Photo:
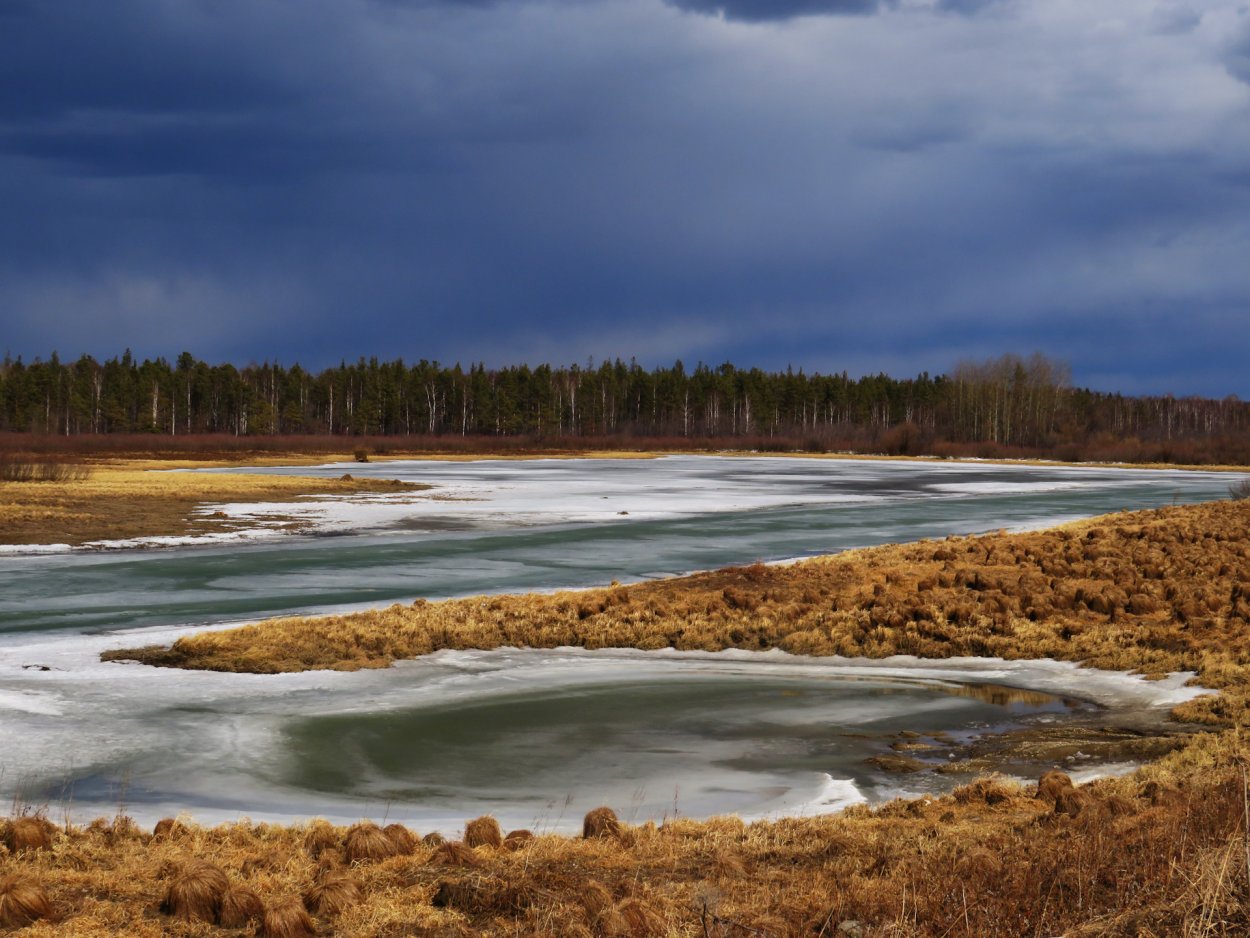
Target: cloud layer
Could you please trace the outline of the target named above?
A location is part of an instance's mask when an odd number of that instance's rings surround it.
[[[325,363],[367,355],[504,362],[637,356],[642,363],[699,360],[854,372],[943,370],[960,358],[1037,349],[1072,360],[1077,382],[1127,390],[1250,396],[1244,359],[1250,336],[1250,21],[1237,2],[1143,3],[1138,0],[792,0],[634,0],[475,2],[392,0],[118,0],[0,1],[0,343],[16,355],[137,353]]]

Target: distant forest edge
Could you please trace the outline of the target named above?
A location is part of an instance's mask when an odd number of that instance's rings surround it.
[[[181,450],[226,449],[343,449],[345,436],[382,450],[500,451],[530,449],[741,449],[868,452],[902,455],[1044,457],[1060,459],[1250,465],[1250,405],[1237,399],[1126,395],[1072,388],[1066,364],[1041,355],[959,363],[946,375],[905,378],[741,369],[731,365],[647,369],[617,360],[595,365],[483,367],[363,359],[312,373],[297,364],[210,365],[185,352],[176,361],[136,359],[128,352],[109,361],[5,358],[0,364],[0,430],[5,448],[100,450],[145,448]]]

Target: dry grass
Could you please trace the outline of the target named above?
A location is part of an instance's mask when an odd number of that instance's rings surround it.
[[[1250,934],[1250,865],[1246,858],[1250,751],[1242,730],[1250,687],[1250,504],[1242,501],[1116,516],[1035,534],[962,538],[870,550],[788,566],[735,568],[678,580],[547,596],[485,597],[315,620],[288,620],[188,639],[144,657],[185,666],[275,671],[320,667],[373,667],[440,648],[488,648],[500,645],[783,649],[810,654],[1053,657],[1154,674],[1189,669],[1224,693],[1185,704],[1180,713],[1213,727],[1131,776],[1077,787],[1058,772],[1029,787],[985,777],[942,797],[854,808],[835,816],[747,824],[733,818],[623,827],[619,837],[533,837],[514,850],[479,849],[426,837],[408,854],[358,864],[350,871],[363,896],[323,926],[341,936],[616,935],[914,938],[1038,935],[1211,938]],[[21,872],[65,912],[57,935],[200,935],[207,926],[177,924],[157,911],[163,864],[187,854],[211,859],[273,909],[284,896],[302,895],[327,874],[348,833],[321,822],[304,828],[239,825],[190,831],[179,839],[108,835],[115,824],[56,832],[51,846],[0,859],[0,876]]]
[[[0,929],[12,929],[21,928],[40,920],[49,920],[55,917],[53,907],[44,889],[38,884],[19,874],[0,876]]]
[[[388,833],[371,822],[360,822],[350,828],[344,841],[344,849],[347,861],[351,863],[359,863],[383,860],[401,853],[401,847]]]
[[[204,534],[232,530],[227,521],[194,513],[199,507],[230,502],[293,502],[307,495],[341,495],[399,491],[420,488],[386,480],[351,480],[280,476],[162,472],[153,470],[198,467],[207,463],[132,459],[102,459],[92,462],[86,478],[30,483],[0,481],[0,544],[63,543],[77,545],[96,540]]]
[[[863,550],[784,566],[750,566],[634,585],[543,595],[494,596],[405,605],[339,616],[277,619],[244,628],[187,636],[171,647],[110,652],[110,657],[185,668],[272,673],[322,668],[349,670],[378,667],[443,649],[488,649],[500,646],[781,650],[798,654],[882,657],[902,653],[933,659],[967,655],[1076,660],[1097,667],[1157,674],[1191,669],[1224,693],[1186,706],[1186,717],[1219,725],[1241,712],[1250,693],[1250,582],[1250,501],[1230,501],[1117,515],[1042,532],[964,537]]]
[[[483,816],[467,822],[465,829],[464,844],[470,848],[483,847],[500,848],[503,843],[503,833],[497,820],[490,816]]]
[[[583,820],[583,837],[587,838],[620,836],[621,827],[618,818],[614,810],[606,806],[602,806],[588,811]]]
[[[1081,810],[1067,813],[1034,796],[1035,789],[991,779],[940,798],[855,809],[837,816],[750,823],[731,818],[626,827],[627,839],[536,836],[518,850],[475,850],[472,865],[447,863],[446,846],[417,845],[412,854],[326,872],[303,849],[308,829],[241,823],[208,829],[192,826],[180,845],[144,836],[111,845],[97,828],[58,830],[56,849],[0,859],[0,880],[37,884],[62,920],[55,926],[33,925],[30,935],[219,935],[205,922],[185,922],[161,912],[162,870],[192,858],[210,858],[231,881],[230,890],[249,890],[266,909],[261,934],[365,936],[648,935],[675,936],[834,936],[841,922],[859,922],[864,938],[903,936],[1137,935],[1147,922],[1156,936],[1243,936],[1250,927],[1250,893],[1242,837],[1245,790],[1231,741],[1204,735],[1185,753],[1171,756],[1136,777],[1103,781],[1079,788]],[[1154,803],[1150,784],[1175,792],[1162,804]]]
[[[341,871],[331,871],[324,874],[303,893],[303,902],[308,911],[322,918],[331,918],[336,917],[363,900],[363,892],[351,875]]]
[[[291,897],[279,901],[265,912],[259,933],[264,938],[313,938],[317,934],[316,925],[298,899]]]
[[[218,924],[225,928],[245,928],[251,924],[260,922],[264,919],[265,909],[259,896],[251,888],[235,884],[227,888],[221,900]]]

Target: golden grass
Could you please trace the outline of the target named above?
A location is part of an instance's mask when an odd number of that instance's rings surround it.
[[[50,900],[42,887],[19,874],[0,876],[0,929],[12,929],[21,928],[40,920],[47,920],[54,918],[54,911]]]
[[[583,820],[583,838],[610,837],[615,837],[620,834],[621,828],[618,818],[614,810],[606,806],[602,806],[588,811]]]
[[[347,861],[352,864],[383,860],[401,852],[401,848],[392,837],[372,822],[362,822],[350,827],[344,841],[344,850]]]
[[[374,667],[441,648],[488,648],[502,645],[780,649],[807,654],[1050,657],[1155,674],[1188,669],[1223,693],[1185,704],[1178,713],[1213,727],[1131,776],[1075,787],[1059,772],[1028,788],[995,778],[979,779],[944,796],[851,809],[840,815],[747,824],[732,818],[622,827],[620,837],[533,837],[495,851],[426,837],[407,854],[353,866],[363,899],[337,915],[331,929],[346,938],[486,935],[837,936],[943,938],[1038,935],[1212,938],[1250,934],[1250,863],[1246,860],[1249,750],[1243,734],[1250,679],[1250,504],[1224,502],[1106,517],[1046,532],[962,538],[869,550],[787,566],[733,568],[670,581],[544,596],[483,597],[318,619],[281,620],[130,654],[168,665],[257,671]],[[210,829],[192,827],[180,839],[108,835],[117,824],[59,831],[51,847],[0,858],[0,876],[18,870],[46,890],[63,915],[56,934],[204,935],[158,914],[159,871],[174,855],[207,857],[271,905],[316,883],[348,834],[320,821],[303,829],[241,824]]]
[[[624,827],[624,839],[535,836],[513,850],[469,849],[473,863],[448,863],[444,846],[418,844],[412,853],[325,872],[304,848],[308,829],[241,822],[209,829],[191,825],[181,844],[144,836],[110,844],[98,828],[59,828],[53,850],[0,858],[0,882],[15,877],[44,891],[60,922],[33,925],[27,935],[205,936],[223,934],[206,923],[185,922],[160,911],[165,869],[209,858],[237,888],[252,892],[264,908],[262,934],[310,934],[310,925],[343,938],[534,935],[790,936],[839,935],[838,925],[856,921],[864,938],[904,936],[1138,935],[1147,923],[1155,936],[1244,935],[1250,927],[1250,898],[1241,831],[1245,792],[1234,752],[1212,736],[1201,736],[1187,753],[1148,767],[1137,777],[1105,780],[1077,789],[1081,808],[1074,812],[1034,796],[1034,789],[998,780],[966,786],[947,796],[850,810],[842,815],[751,823],[729,818]],[[1157,805],[1151,785],[1174,793]]]
[[[1160,674],[1191,669],[1223,694],[1186,705],[1185,717],[1219,724],[1242,712],[1250,690],[1250,501],[1166,508],[1111,516],[1040,532],[962,537],[870,549],[783,566],[755,565],[627,586],[540,595],[492,596],[407,605],[337,616],[277,619],[238,629],[187,636],[168,647],[109,652],[108,657],[186,668],[271,673],[324,668],[347,670],[378,667],[443,649],[487,649],[505,646],[722,650],[778,648],[795,654],[883,657],[901,653],[936,659],[962,655],[1076,660],[1103,668]]]
[[[157,470],[198,467],[207,463],[193,461],[126,459],[103,459],[90,462],[87,478],[77,481],[32,483],[0,482],[0,544],[63,543],[77,545],[96,540],[159,536],[184,536],[232,530],[228,520],[194,514],[197,507],[230,502],[294,502],[307,495],[343,495],[401,491],[422,488],[388,480],[366,479],[347,480],[289,476],[166,472]]]

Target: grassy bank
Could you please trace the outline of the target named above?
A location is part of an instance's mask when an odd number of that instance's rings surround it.
[[[732,819],[614,828],[601,819],[587,838],[514,835],[503,841],[490,821],[467,824],[462,839],[444,845],[407,829],[282,827],[241,823],[208,829],[163,822],[156,837],[123,821],[23,834],[30,845],[0,858],[0,922],[5,922],[5,888],[47,913],[21,935],[217,936],[226,935],[467,938],[474,935],[651,936],[861,936],[1173,936],[1244,935],[1249,927],[1244,849],[1238,834],[1244,805],[1240,774],[1222,749],[1206,737],[1183,757],[1173,756],[1134,779],[1106,780],[1075,791],[1049,776],[1040,791],[983,779],[942,798],[850,810],[841,816],[748,824]],[[10,908],[8,925],[22,921]]]
[[[226,532],[236,528],[228,519],[196,511],[207,505],[235,502],[294,502],[310,495],[347,495],[381,492],[393,493],[422,487],[378,479],[334,479],[288,476],[165,472],[160,470],[233,465],[224,461],[138,458],[98,458],[69,462],[32,457],[21,465],[31,465],[34,480],[0,481],[0,543],[20,545],[54,543],[78,545],[97,540],[165,536],[187,536]],[[56,467],[53,473],[42,467]]]

